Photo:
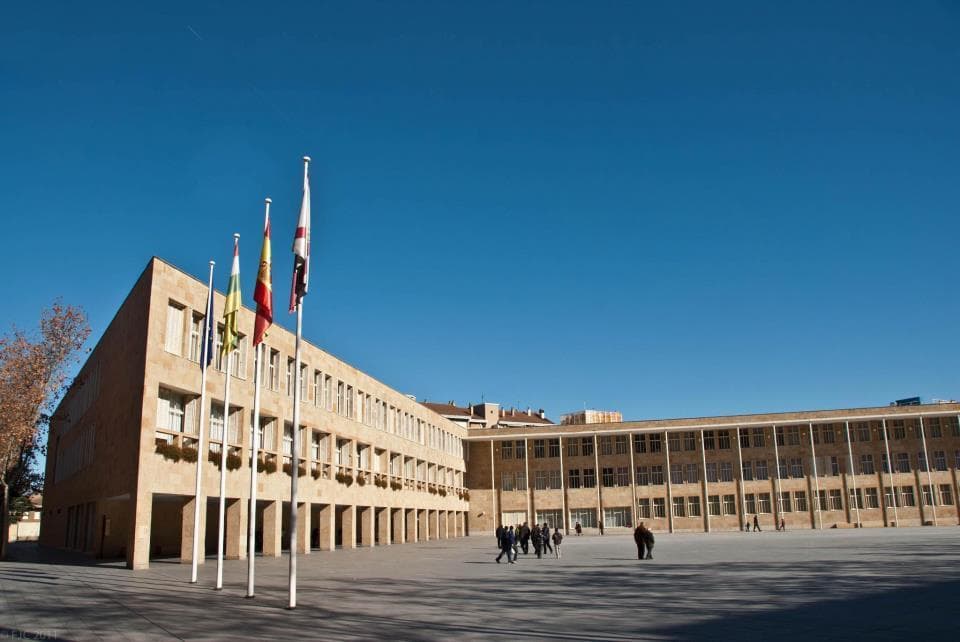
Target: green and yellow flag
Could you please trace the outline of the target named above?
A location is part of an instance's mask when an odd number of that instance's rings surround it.
[[[238,317],[241,304],[238,246],[239,242],[238,236],[236,234],[233,261],[224,309],[224,325],[222,351],[224,355],[228,355],[239,347],[238,324]]]

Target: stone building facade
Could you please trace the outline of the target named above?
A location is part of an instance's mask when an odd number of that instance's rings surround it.
[[[50,434],[41,543],[104,557],[124,556],[131,568],[146,568],[151,557],[178,555],[188,561],[192,550],[196,458],[202,458],[202,533],[208,551],[216,551],[219,481],[219,454],[225,431],[228,451],[226,553],[231,558],[246,557],[252,425],[254,351],[250,345],[255,313],[245,307],[240,313],[241,348],[234,362],[230,408],[224,419],[224,364],[217,358],[208,371],[206,408],[200,408],[202,319],[207,295],[207,284],[154,257],[147,266],[87,360],[54,415]],[[463,440],[466,430],[304,340],[302,355],[301,461],[307,461],[298,486],[298,550],[380,545],[466,535],[469,497],[464,492]],[[294,334],[274,325],[265,340],[261,401],[261,449],[258,462],[257,545],[266,555],[280,555],[284,543],[290,493]],[[207,413],[210,456],[196,453],[200,412]],[[221,319],[224,297],[215,295],[215,318]]]
[[[626,528],[641,521],[661,532],[739,530],[756,517],[764,530],[782,522],[787,529],[935,524],[956,525],[959,519],[957,470],[960,465],[960,405],[953,403],[905,407],[891,407],[598,424],[547,426],[541,429],[469,430],[466,458],[472,529],[487,532],[500,523],[545,522],[572,530],[578,521],[585,530]]]

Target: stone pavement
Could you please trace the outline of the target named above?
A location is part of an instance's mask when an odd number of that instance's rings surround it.
[[[494,564],[495,542],[489,536],[378,548],[319,552],[300,557],[299,609],[285,611],[287,558],[258,558],[258,597],[244,600],[246,561],[226,562],[224,592],[212,591],[216,563],[208,558],[197,586],[188,584],[190,567],[174,561],[155,561],[150,571],[130,571],[115,563],[101,564],[24,544],[12,545],[13,560],[0,564],[0,638],[81,640],[96,639],[392,639],[396,640],[479,639],[629,640],[718,638],[738,640],[795,639],[955,637],[960,611],[960,528],[933,528],[658,535],[653,561],[638,561],[631,536],[566,537],[561,560],[522,555],[518,565]]]

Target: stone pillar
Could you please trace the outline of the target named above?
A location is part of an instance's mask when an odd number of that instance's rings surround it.
[[[192,563],[193,545],[194,512],[197,498],[190,497],[185,500],[182,510],[181,543],[181,562],[186,563]],[[206,499],[202,498],[203,505],[200,514],[200,525],[199,534],[200,544],[198,548],[198,564],[203,564],[205,560],[205,549],[204,536],[206,525]]]
[[[282,555],[282,502],[278,501],[274,501],[268,503],[264,508],[262,520],[263,546],[263,556],[278,557]]]
[[[299,553],[310,554],[311,550],[311,538],[310,536],[312,528],[311,521],[311,504],[308,502],[298,503],[297,510],[297,549]]]
[[[348,506],[344,506],[341,515],[341,532],[342,548],[356,548],[356,506],[352,505]]]
[[[247,546],[247,512],[244,508],[244,501],[240,499],[228,499],[226,503],[225,526],[225,559],[245,559]]]
[[[373,547],[375,542],[374,538],[375,532],[374,507],[367,506],[360,509],[361,541],[361,546],[366,547]]]
[[[421,541],[430,541],[429,522],[429,511],[426,509],[417,509],[417,528]]]
[[[418,540],[418,535],[416,526],[417,522],[417,509],[405,509],[406,540],[405,541],[409,543],[416,543]]]
[[[335,550],[335,532],[336,528],[335,523],[335,505],[331,504],[323,504],[318,511],[319,543],[320,550],[325,551]]]
[[[406,511],[402,508],[392,508],[387,510],[389,510],[391,514],[392,536],[392,543],[397,543],[402,544],[406,542],[406,522],[405,517]]]
[[[377,508],[376,510],[379,516],[378,531],[378,538],[381,546],[389,546],[391,542],[392,529],[391,526],[392,510],[388,508]]]
[[[450,511],[443,511],[442,526],[442,539],[449,539],[451,535],[450,534]]]
[[[152,521],[152,493],[148,492],[139,493],[130,516],[131,521],[126,544],[127,567],[136,570],[149,568],[150,548]]]
[[[439,539],[439,510],[432,510],[428,512],[429,529],[430,527],[429,535],[430,539]]]

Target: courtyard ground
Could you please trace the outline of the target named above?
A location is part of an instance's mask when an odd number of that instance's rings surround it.
[[[300,555],[298,609],[285,611],[287,558],[257,559],[258,593],[256,599],[244,599],[246,561],[228,561],[225,566],[225,591],[212,590],[216,562],[208,558],[197,585],[188,584],[190,566],[174,561],[154,561],[151,570],[132,572],[115,563],[95,564],[83,558],[39,549],[33,544],[13,544],[11,561],[0,563],[0,638],[79,639],[387,639],[396,640],[483,639],[606,640],[715,638],[737,640],[883,639],[954,638],[960,623],[960,527],[658,535],[653,561],[639,561],[630,535],[566,537],[561,560],[522,555],[518,565],[496,564],[492,536]]]

